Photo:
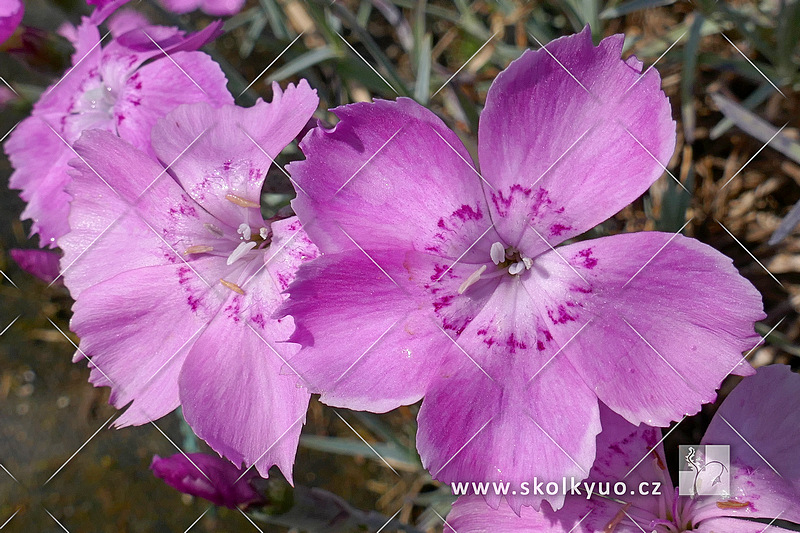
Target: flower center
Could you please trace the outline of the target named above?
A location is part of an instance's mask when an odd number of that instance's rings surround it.
[[[101,82],[98,86],[83,93],[79,100],[76,111],[79,113],[100,113],[111,117],[116,100],[116,96],[112,88]]]
[[[462,294],[470,287],[482,279],[488,279],[499,276],[506,273],[512,276],[517,276],[531,268],[534,261],[530,258],[522,256],[519,250],[511,246],[505,248],[501,242],[494,242],[490,249],[490,259],[498,269],[488,274],[484,274],[488,267],[486,264],[482,265],[466,279],[458,289],[458,293]]]

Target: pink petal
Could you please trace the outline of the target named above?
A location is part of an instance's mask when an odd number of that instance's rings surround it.
[[[59,277],[59,262],[60,256],[56,251],[29,249],[25,250],[19,249],[11,249],[10,254],[15,262],[24,270],[30,274],[50,284]]]
[[[281,300],[279,289],[267,272],[263,271],[245,288],[246,295],[233,295],[193,346],[180,373],[180,395],[185,417],[198,436],[235,464],[255,465],[262,476],[267,477],[270,466],[277,465],[291,482],[295,454],[310,395],[294,372],[280,373],[286,360],[297,351],[298,346],[279,342],[289,336],[293,328],[291,318],[271,319],[270,316]]]
[[[403,265],[404,256],[379,253],[372,255],[380,269],[360,250],[323,256],[301,267],[295,283],[289,287],[290,298],[279,314],[303,317],[291,339],[303,345],[304,349],[290,360],[290,365],[304,377],[312,391],[321,394],[321,400],[330,405],[381,412],[419,401],[438,364],[437,359],[429,356],[453,347],[425,313],[419,311],[414,299],[403,284],[408,274]]]
[[[434,114],[410,99],[400,98],[396,102],[382,101],[349,105],[333,111],[341,121],[331,130],[316,128],[300,143],[307,160],[290,164],[288,168],[297,184],[298,195],[292,204],[312,238],[325,253],[362,247],[368,250],[393,248],[417,251],[452,258],[460,257],[492,224],[477,174],[468,153],[456,135]],[[460,260],[467,263],[489,260],[481,254],[470,252]],[[484,236],[487,248],[498,239],[493,230]],[[399,199],[411,199],[415,200],[413,209]]]
[[[122,9],[114,13],[114,14],[109,20],[107,25],[114,38],[118,37],[132,30],[150,25],[149,21],[142,13],[128,9]]]
[[[303,79],[297,87],[289,85],[284,93],[277,84],[273,84],[274,96],[272,103],[260,102],[250,108],[226,106],[216,110],[206,103],[182,106],[160,121],[152,134],[153,146],[158,157],[166,164],[173,163],[171,169],[185,190],[202,206],[216,217],[235,226],[241,222],[241,207],[225,197],[231,194],[255,205],[259,204],[262,185],[271,162],[291,141],[303,127],[316,108],[318,100],[314,92]],[[252,215],[260,220],[260,215],[255,208]]]
[[[740,354],[756,346],[758,338],[753,332],[753,323],[763,318],[760,295],[752,285],[738,274],[728,258],[706,245],[683,236],[652,232],[619,235],[572,244],[538,257],[524,286],[534,300],[543,301],[547,307],[546,327],[582,378],[604,403],[633,423],[665,426],[687,414],[697,413],[702,403],[714,401],[716,388],[729,373],[747,374],[752,371]]]
[[[600,533],[605,530],[601,529],[612,520],[620,505],[593,500],[589,502],[582,498],[568,498],[564,507],[556,513],[545,504],[540,512],[530,507],[522,507],[518,516],[506,501],[502,501],[497,509],[490,507],[482,497],[471,496],[458,498],[447,517],[444,532],[449,533],[487,533],[499,531],[511,533]],[[642,530],[629,523],[620,523],[612,533],[641,533]]]
[[[219,223],[188,197],[162,167],[112,133],[89,129],[75,145],[83,161],[78,160],[70,189],[75,198],[71,204],[70,221],[71,232],[57,241],[64,252],[61,265],[66,285],[76,300],[86,288],[126,271],[140,267],[193,261],[183,253],[191,245],[212,244],[216,236],[203,225]],[[192,267],[210,283],[220,278],[214,263],[202,263]]]
[[[788,530],[777,525],[757,522],[734,518],[721,517],[704,521],[696,526],[692,531],[694,533],[764,533],[790,533],[795,530]]]
[[[458,346],[452,346],[447,360],[426,392],[418,417],[417,446],[424,465],[435,479],[445,482],[472,481],[508,481],[517,485],[536,476],[541,480],[560,483],[563,477],[587,478],[595,457],[595,437],[601,431],[597,400],[592,390],[585,385],[566,358],[553,357],[556,348],[537,349],[536,344],[525,336],[536,324],[535,308],[518,291],[515,283],[500,283],[483,310],[457,339]],[[542,496],[516,497],[512,495],[508,500],[515,511],[523,504],[539,507]],[[545,497],[555,509],[563,506],[563,494]],[[516,306],[507,310],[509,303]]]
[[[12,35],[23,18],[24,12],[24,6],[20,0],[4,0],[0,6],[0,45]]]
[[[127,271],[83,291],[73,307],[74,314],[69,327],[81,337],[80,350],[75,356],[76,363],[88,356],[92,361],[89,365],[92,370],[90,380],[95,386],[111,386],[110,403],[120,409],[133,400],[132,406],[114,423],[118,427],[143,424],[167,414],[178,406],[178,374],[190,348],[221,305],[219,296],[194,275],[186,265],[179,264],[139,268]],[[202,261],[215,261],[214,257]]]
[[[730,445],[731,471],[731,495],[737,502],[750,504],[746,507],[738,509],[731,507],[720,509],[715,498],[707,498],[697,511],[698,520],[722,516],[774,518],[780,514],[780,519],[800,523],[800,509],[797,504],[800,499],[800,465],[797,460],[796,446],[800,421],[800,376],[783,364],[759,368],[755,376],[746,378],[728,396],[715,415],[701,443]]]
[[[166,9],[175,13],[181,14],[189,12],[199,8],[202,3],[202,0],[159,0],[159,3]]]
[[[182,104],[201,102],[207,102],[216,107],[234,102],[226,87],[226,79],[218,65],[208,55],[201,52],[178,52],[170,55],[170,58],[163,57],[144,66],[126,80],[125,85],[118,97],[114,112],[119,135],[139,149],[154,155],[151,145],[151,130],[157,121]],[[164,163],[169,164],[171,160]]]
[[[545,50],[527,51],[500,74],[491,86],[480,121],[479,138],[479,156],[482,173],[494,188],[485,188],[498,231],[508,244],[517,245],[531,258],[548,249],[543,239],[553,245],[586,231],[611,216],[642,194],[663,172],[674,150],[676,132],[668,100],[660,88],[660,78],[656,69],[651,69],[640,79],[639,69],[620,59],[624,35],[610,36],[594,48],[588,26],[579,34],[560,38],[547,44]]]
[[[203,0],[201,10],[209,15],[222,16],[227,16],[236,14],[242,9],[245,3],[245,0]]]

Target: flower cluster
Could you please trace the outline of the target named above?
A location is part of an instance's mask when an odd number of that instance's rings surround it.
[[[618,501],[560,494],[463,496],[448,521],[452,530],[577,531],[752,531],[740,517],[770,518],[798,496],[800,475],[781,439],[764,442],[781,403],[797,404],[799,379],[785,368],[768,368],[745,380],[719,410],[705,440],[733,446],[735,491],[727,500],[688,500],[673,493],[658,429],[700,410],[727,376],[756,374],[741,355],[758,342],[753,323],[764,318],[760,295],[719,251],[690,238],[657,232],[628,233],[588,240],[582,236],[645,193],[668,165],[676,144],[675,124],[658,73],[632,57],[623,61],[621,34],[593,45],[589,29],[526,52],[497,76],[487,94],[478,132],[477,163],[456,135],[431,111],[410,99],[351,104],[332,110],[339,120],[332,128],[317,124],[299,142],[304,158],[285,169],[296,190],[291,212],[264,219],[260,196],[268,171],[281,151],[304,131],[320,102],[307,82],[272,87],[272,100],[246,108],[235,105],[220,67],[200,48],[221,33],[219,20],[194,35],[151,24],[138,13],[119,9],[125,0],[94,0],[94,14],[64,32],[76,47],[71,69],[45,92],[4,146],[15,171],[10,184],[28,204],[23,214],[44,247],[60,249],[60,264],[44,250],[14,255],[18,262],[64,283],[75,300],[71,328],[81,339],[74,361],[88,361],[93,385],[111,387],[111,404],[123,410],[115,425],[143,425],[180,407],[197,435],[234,465],[199,458],[215,475],[198,477],[183,459],[155,460],[151,468],[171,485],[229,507],[259,501],[241,468],[255,467],[262,477],[276,464],[289,480],[311,393],[328,405],[380,413],[421,400],[416,448],[434,479],[444,482],[523,482],[532,478],[607,481],[624,475],[665,485],[664,496]],[[163,0],[172,10],[231,14],[243,3]],[[736,437],[738,428],[778,471],[774,477]],[[110,29],[110,41],[100,37],[101,23]],[[793,421],[780,422],[788,440]]]

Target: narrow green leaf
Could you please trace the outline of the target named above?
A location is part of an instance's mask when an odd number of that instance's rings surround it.
[[[419,57],[417,65],[417,77],[415,85],[414,97],[421,105],[426,105],[429,99],[430,93],[431,57],[432,38],[431,34],[426,34],[423,39],[421,47],[419,51]]]
[[[271,74],[267,79],[269,82],[282,80],[290,77],[304,70],[324,61],[335,58],[340,54],[331,47],[327,45],[319,48],[313,49],[298,56],[289,61],[280,68]]]
[[[656,7],[661,7],[673,4],[677,0],[630,0],[617,6],[608,8],[602,11],[599,16],[600,19],[608,19],[622,16],[641,10]]]
[[[769,83],[765,83],[750,94],[746,99],[741,102],[741,105],[748,110],[752,110],[759,105],[767,100],[775,91]],[[710,140],[716,140],[736,124],[729,117],[724,117],[709,133]]]
[[[307,448],[324,452],[355,457],[365,457],[383,463],[382,458],[395,468],[415,473],[423,468],[418,461],[403,450],[392,444],[380,443],[374,443],[369,446],[360,440],[346,438],[311,435],[301,435],[300,444]]]
[[[688,39],[684,47],[681,86],[681,110],[683,121],[684,135],[688,144],[694,143],[695,135],[696,117],[694,95],[694,83],[697,71],[697,60],[699,43],[701,36],[701,30],[705,19],[701,13],[695,11],[695,17],[689,29],[689,34]]]
[[[287,30],[288,25],[282,16],[282,11],[276,2],[276,0],[260,0],[260,3],[269,23],[272,32],[275,37],[280,40],[287,40],[292,38]]]

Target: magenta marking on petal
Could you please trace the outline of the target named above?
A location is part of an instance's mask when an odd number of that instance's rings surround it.
[[[434,309],[437,313],[444,308],[449,307],[452,303],[454,297],[453,293],[440,298],[433,303]]]
[[[256,324],[262,329],[264,329],[266,325],[266,320],[262,313],[259,313],[251,317],[251,320]]]
[[[509,348],[510,354],[515,354],[518,349],[524,350],[528,347],[526,343],[516,338],[515,334],[511,333],[507,339],[506,344]]]
[[[576,260],[582,262],[583,266],[589,269],[593,269],[597,264],[597,259],[592,256],[592,248],[587,248],[580,251],[577,255]]]
[[[529,197],[532,191],[532,188],[525,188],[519,184],[513,184],[510,188],[508,197],[506,198],[502,191],[492,192],[492,201],[499,215],[504,217],[509,214],[510,207],[512,204],[516,195],[519,194],[525,197]],[[538,189],[541,191],[544,189]]]
[[[468,220],[481,220],[483,216],[479,205],[476,210],[469,205],[463,205],[452,214],[457,217],[461,220],[465,222]]]
[[[572,226],[560,224],[561,223],[557,223],[550,226],[550,232],[551,236],[559,236],[566,231],[574,229]]]
[[[554,324],[563,324],[567,322],[576,320],[577,316],[570,315],[565,306],[563,305],[559,305],[556,311],[550,310],[547,311],[549,317]]]

